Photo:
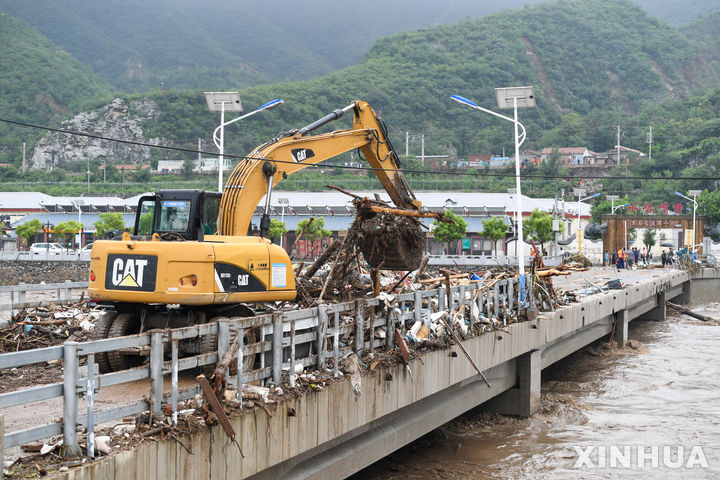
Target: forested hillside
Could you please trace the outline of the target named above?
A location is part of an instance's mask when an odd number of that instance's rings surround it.
[[[298,127],[358,98],[366,100],[384,115],[397,144],[403,140],[405,131],[425,133],[428,154],[494,152],[510,146],[511,126],[450,102],[450,94],[461,94],[489,107],[495,106],[494,87],[526,84],[537,86],[538,108],[521,113],[529,132],[527,146],[544,147],[580,142],[600,151],[614,146],[614,127],[620,119],[638,112],[645,103],[686,96],[695,88],[716,84],[720,75],[711,69],[705,69],[702,75],[694,75],[699,54],[694,43],[672,28],[646,15],[642,10],[623,0],[554,2],[426,30],[400,34],[378,41],[362,63],[316,80],[256,86],[241,91],[246,105],[259,105],[272,98],[282,97],[286,102],[277,113],[249,120],[227,137],[234,152],[245,152],[283,128]],[[165,137],[189,146],[208,133],[215,119],[206,113],[200,93],[190,94],[171,92],[157,95],[157,101],[165,113],[153,127],[153,135]],[[582,115],[592,129],[576,119]]]
[[[319,77],[325,74],[360,62],[374,42],[388,35],[455,22],[537,2],[541,0],[414,0],[346,2],[331,0],[202,0],[0,0],[0,9],[20,18],[92,68],[94,72],[121,91],[140,92],[159,88],[223,90],[273,81],[294,81]],[[716,0],[634,0],[652,15],[674,24],[686,23],[698,16],[719,8]]]
[[[681,31],[648,16],[643,10],[626,0],[562,0],[448,25],[394,35],[376,42],[361,63],[318,79],[253,86],[240,91],[245,108],[254,108],[271,99],[281,97],[285,105],[229,127],[226,134],[226,153],[242,156],[281,131],[298,128],[356,99],[366,100],[386,119],[393,142],[402,151],[406,132],[425,135],[425,154],[463,157],[469,154],[510,152],[512,148],[512,125],[450,101],[450,94],[460,94],[495,109],[494,87],[526,84],[535,85],[539,108],[521,111],[521,119],[529,131],[525,148],[581,146],[601,152],[615,145],[616,125],[622,125],[622,145],[645,150],[644,136],[651,125],[655,128],[656,148],[655,163],[642,166],[647,175],[667,176],[668,165],[676,165],[671,174],[680,174],[683,168],[699,168],[714,158],[715,127],[708,115],[715,110],[717,93],[707,94],[702,90],[718,84],[717,51],[720,24],[712,15]],[[214,152],[209,136],[218,121],[217,114],[207,112],[201,91],[186,92],[172,89],[157,91],[148,96],[158,105],[159,113],[143,126],[144,137],[160,139],[161,143],[194,149],[203,138],[203,150]],[[484,176],[472,188],[501,191],[506,187],[503,181]],[[156,149],[153,159],[192,159],[196,155]],[[554,191],[559,182],[536,182],[529,187],[538,194]],[[350,121],[344,118],[324,129],[346,128]],[[288,179],[285,186],[300,185],[302,174]],[[442,180],[436,187],[467,188]],[[699,114],[681,117],[686,107]],[[419,153],[417,140],[410,148],[411,153]],[[62,159],[62,151],[58,150],[55,160]],[[112,158],[118,164],[128,159]]]
[[[2,61],[0,72],[0,117],[43,124],[55,123],[86,106],[86,100],[109,94],[110,87],[91,72],[90,68],[81,63],[60,47],[39,35],[22,21],[0,12],[0,57]],[[0,122],[0,163],[19,158],[23,141],[27,141],[31,148],[33,140],[42,136],[43,131],[34,131]]]

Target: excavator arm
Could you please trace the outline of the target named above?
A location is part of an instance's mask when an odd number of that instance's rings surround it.
[[[236,166],[229,177],[221,199],[218,230],[219,235],[246,235],[255,209],[262,197],[266,195],[266,206],[269,202],[273,187],[289,175],[348,151],[359,149],[372,168],[393,202],[398,208],[421,210],[421,204],[415,197],[400,169],[399,160],[391,144],[384,124],[366,102],[356,101],[343,109],[339,109],[309,125],[284,137],[277,138],[257,148]],[[354,113],[353,128],[315,135],[308,135],[314,130],[340,117],[351,109]]]

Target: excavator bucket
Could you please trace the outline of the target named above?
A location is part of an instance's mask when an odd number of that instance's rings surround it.
[[[423,257],[425,238],[421,230],[420,224],[416,219],[387,213],[379,213],[364,217],[358,217],[353,226],[357,239],[357,244],[363,255],[366,262],[372,267],[384,270],[397,270],[410,271],[418,269]]]

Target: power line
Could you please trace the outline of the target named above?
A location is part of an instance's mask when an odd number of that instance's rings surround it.
[[[93,134],[37,125],[23,122],[0,118],[1,122],[32,128],[70,135],[80,136],[118,143],[196,154],[202,154],[216,156],[217,152],[208,152],[202,150],[153,144],[129,140],[119,139]],[[620,178],[615,178],[599,175],[579,175],[572,173],[565,175],[556,174],[550,175],[538,174],[522,175],[521,171],[521,178],[528,179],[558,179],[562,180],[585,179],[609,180],[613,181],[624,180],[641,180],[645,181],[654,180],[685,180],[708,181],[720,181],[720,176],[704,177],[649,177],[624,175]],[[330,168],[371,171],[380,170],[390,172],[401,171],[405,174],[417,174],[445,176],[476,176],[502,178],[515,178],[515,173],[492,173],[484,171],[478,172],[460,172],[431,170],[385,169],[377,169],[370,167],[359,167],[340,165],[331,165]],[[290,164],[295,165],[296,161],[290,161],[230,154],[226,153],[224,157],[239,159],[269,161],[279,164]],[[324,166],[315,164],[308,167],[321,168]]]

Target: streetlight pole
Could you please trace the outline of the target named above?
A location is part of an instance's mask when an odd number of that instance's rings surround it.
[[[517,220],[518,263],[519,277],[519,293],[518,312],[525,300],[525,279],[523,233],[521,197],[519,148],[526,138],[526,128],[518,121],[517,108],[536,108],[534,90],[532,86],[524,87],[495,88],[498,108],[513,108],[514,117],[510,118],[479,106],[474,102],[466,98],[456,95],[451,95],[451,99],[457,102],[513,123],[514,127],[515,151],[516,191],[515,205]],[[523,130],[519,135],[519,128]]]
[[[218,166],[218,191],[222,193],[223,179],[224,155],[224,127],[238,121],[249,117],[264,110],[272,108],[282,103],[283,99],[276,99],[269,102],[246,114],[226,122],[225,121],[225,112],[243,112],[238,92],[205,92],[206,101],[209,111],[220,111],[221,115],[221,124],[213,131],[213,140],[219,151]]]
[[[675,194],[692,202],[693,202],[693,225],[691,247],[693,252],[695,251],[696,239],[696,209],[698,204],[696,200],[696,197],[703,193],[699,190],[689,190],[688,194],[692,196],[692,199],[676,191]]]

